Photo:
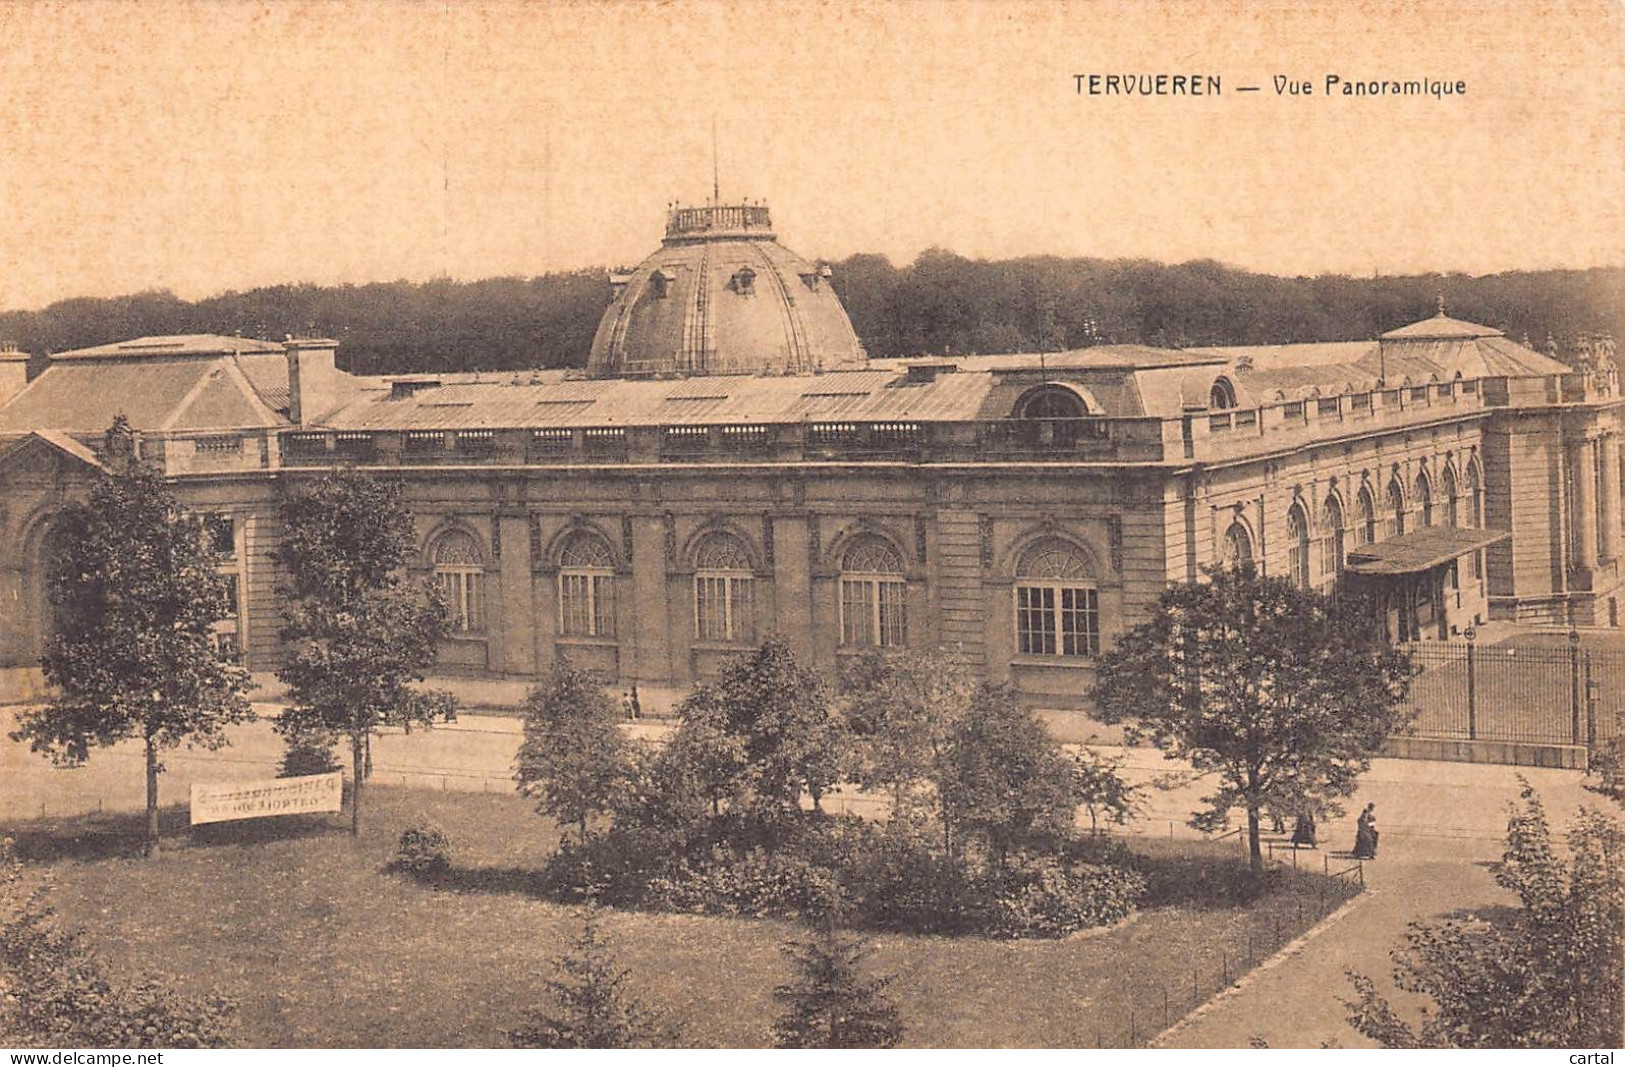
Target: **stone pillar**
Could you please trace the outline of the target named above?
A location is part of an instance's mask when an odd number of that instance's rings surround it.
[[[772,627],[785,636],[796,656],[807,664],[815,662],[811,595],[813,562],[810,558],[810,539],[807,519],[803,516],[774,516],[764,521],[771,523],[773,550],[772,562],[775,611]]]
[[[491,635],[490,664],[492,669],[503,674],[531,676],[536,673],[536,627],[528,519],[524,513],[503,512],[494,519],[502,554],[497,561],[501,596],[500,630]]]
[[[1597,566],[1597,536],[1594,445],[1591,441],[1583,440],[1571,445],[1569,454],[1573,500],[1570,520],[1574,525],[1575,558],[1572,562],[1574,569],[1589,572]]]
[[[659,513],[634,513],[632,520],[633,559],[632,592],[636,611],[629,657],[626,636],[621,638],[623,655],[621,670],[623,679],[648,685],[671,685],[680,680],[673,658],[674,651],[668,593],[668,548],[664,521]]]
[[[1598,505],[1601,511],[1602,521],[1600,552],[1604,560],[1618,559],[1621,525],[1619,447],[1617,435],[1611,434],[1600,439],[1600,475],[1601,481]]]

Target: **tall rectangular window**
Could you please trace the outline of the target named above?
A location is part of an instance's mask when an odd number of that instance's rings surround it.
[[[873,577],[849,578],[843,577],[840,584],[841,602],[842,644],[847,646],[870,647],[898,647],[906,644],[906,583],[900,579]]]
[[[483,596],[483,571],[470,568],[459,568],[439,567],[435,574],[449,609],[452,632],[473,633],[483,632],[485,628]]]
[[[1100,650],[1098,593],[1094,588],[1051,584],[1039,585],[1019,584],[1015,587],[1017,646],[1019,654],[1039,656],[1096,656]]]
[[[565,636],[613,637],[615,633],[614,614],[614,575],[567,571],[560,574],[561,633]]]
[[[698,638],[703,641],[735,643],[750,643],[754,637],[753,614],[753,579],[748,576],[701,573],[695,579],[696,613],[696,630]]]

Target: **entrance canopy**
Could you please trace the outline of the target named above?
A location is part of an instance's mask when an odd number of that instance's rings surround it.
[[[1351,548],[1347,553],[1347,570],[1355,574],[1373,576],[1419,573],[1447,563],[1468,553],[1500,542],[1511,537],[1507,532],[1447,526],[1423,527],[1383,541]]]

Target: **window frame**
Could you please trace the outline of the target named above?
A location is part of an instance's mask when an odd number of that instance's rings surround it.
[[[1322,533],[1321,538],[1322,545],[1320,574],[1322,578],[1338,576],[1346,566],[1345,515],[1340,498],[1334,494],[1330,494],[1322,501],[1321,514]]]
[[[557,583],[559,637],[616,640],[616,593],[613,555],[604,539],[594,532],[579,530],[568,535],[560,550]],[[593,562],[574,562],[570,559],[573,548],[589,544],[596,550],[597,560]]]
[[[908,646],[907,582],[901,553],[883,539],[866,536],[848,547],[842,554],[842,565],[838,580],[838,620],[841,648],[898,648]],[[877,548],[886,556],[890,569],[852,567],[853,559],[860,551]],[[861,607],[862,615],[854,615],[855,610]]]
[[[1255,541],[1250,530],[1240,517],[1235,517],[1227,526],[1220,542],[1220,564],[1226,566],[1236,566],[1244,560],[1256,566],[1256,557],[1254,547]],[[1246,553],[1244,557],[1238,549],[1241,539],[1245,540]]]
[[[1101,654],[1102,636],[1099,583],[1095,580],[1088,552],[1070,541],[1059,537],[1045,537],[1026,547],[1017,560],[1012,586],[1012,623],[1015,653],[1019,657],[1064,661],[1096,658]],[[1040,573],[1034,562],[1058,549],[1064,550],[1067,559],[1059,565],[1046,568],[1058,573]]]
[[[1378,524],[1377,510],[1374,497],[1368,485],[1362,485],[1357,495],[1356,504],[1356,522],[1354,527],[1356,534],[1356,546],[1375,543]]]
[[[1289,557],[1288,577],[1299,589],[1308,590],[1312,582],[1311,559],[1311,539],[1308,518],[1301,501],[1295,501],[1288,510],[1287,521]]]
[[[722,530],[709,534],[699,543],[694,554],[696,561],[692,590],[695,641],[748,647],[754,643],[756,633],[754,575],[747,546],[737,535]],[[731,545],[737,561],[735,566],[704,565],[707,551],[723,540]]]
[[[478,539],[471,533],[459,527],[448,530],[438,536],[431,551],[431,566],[436,584],[445,596],[450,610],[450,636],[455,637],[479,637],[486,634],[485,569]],[[457,539],[466,541],[472,561],[456,562],[442,561],[440,557],[447,544]]]

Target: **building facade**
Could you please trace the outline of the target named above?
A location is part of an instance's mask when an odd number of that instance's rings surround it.
[[[1617,626],[1621,579],[1621,405],[1611,344],[1597,343],[1574,369],[1486,328],[1439,313],[1368,342],[1181,350],[1115,345],[1059,353],[867,360],[823,269],[778,245],[762,204],[673,209],[663,246],[615,286],[584,371],[353,376],[336,369],[333,341],[205,337],[148,338],[58,355],[30,382],[20,354],[0,354],[0,669],[13,693],[37,685],[37,660],[51,623],[45,586],[55,513],[88,491],[103,430],[121,413],[132,423],[141,455],[167,471],[188,506],[211,516],[239,588],[237,617],[221,622],[222,639],[259,672],[277,667],[280,617],[273,560],[282,486],[341,465],[403,477],[418,530],[418,572],[440,584],[454,610],[454,633],[440,652],[444,670],[495,677],[532,678],[561,654],[622,684],[681,688],[714,675],[728,657],[778,631],[810,662],[830,670],[868,647],[943,646],[985,678],[1008,679],[1044,707],[1082,707],[1098,655],[1145,614],[1168,583],[1196,578],[1204,565],[1242,558],[1309,587],[1362,582],[1378,593],[1389,634],[1400,641],[1446,638],[1487,619]]]

